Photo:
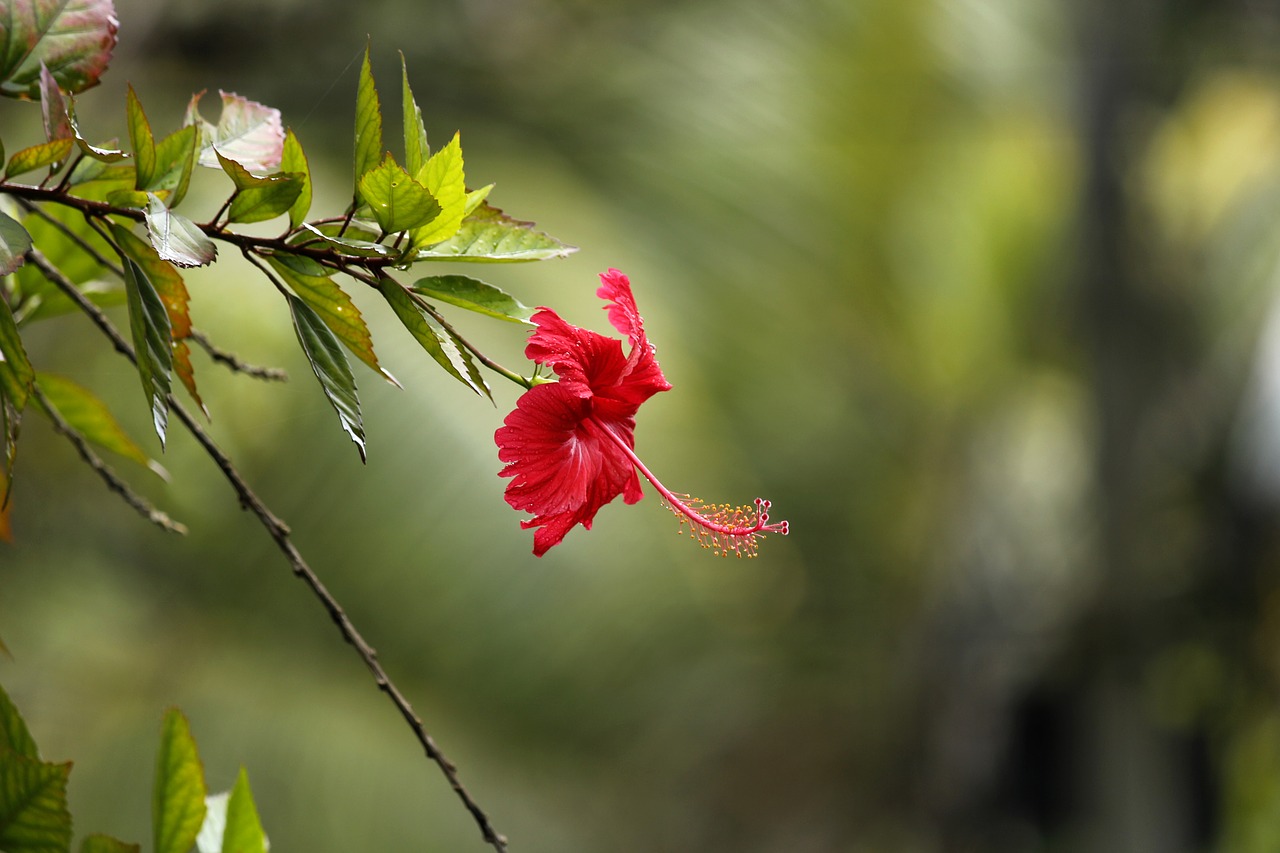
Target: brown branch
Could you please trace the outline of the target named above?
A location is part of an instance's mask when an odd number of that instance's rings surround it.
[[[241,505],[257,517],[284,556],[294,574],[304,582],[317,598],[339,630],[344,640],[351,645],[370,671],[379,690],[385,693],[413,732],[428,758],[438,766],[454,791],[475,820],[486,842],[500,853],[507,851],[507,840],[493,828],[487,815],[461,783],[455,766],[440,750],[409,702],[383,669],[376,651],[361,635],[334,596],[330,593],[293,544],[286,524],[274,515],[250,487],[227,456],[180,401],[170,394],[167,399],[171,410],[219,468],[236,493]],[[117,351],[136,363],[136,356],[132,347],[97,306],[90,301],[36,250],[31,249],[28,258],[92,320],[111,342]]]
[[[288,377],[285,369],[254,365],[243,361],[233,353],[223,349],[214,344],[203,332],[192,327],[187,337],[198,344],[209,356],[213,360],[223,364],[233,371],[247,375],[251,377],[268,381],[287,381]]]

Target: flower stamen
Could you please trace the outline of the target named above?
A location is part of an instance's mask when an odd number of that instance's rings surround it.
[[[629,445],[604,424],[593,418],[593,423],[626,454],[640,474],[644,476],[662,496],[664,505],[680,519],[680,533],[688,525],[692,537],[704,548],[710,548],[716,556],[756,557],[758,553],[758,541],[767,533],[789,534],[789,524],[786,520],[770,524],[769,517],[770,501],[757,497],[752,505],[709,504],[688,495],[675,493],[666,488],[638,457]]]

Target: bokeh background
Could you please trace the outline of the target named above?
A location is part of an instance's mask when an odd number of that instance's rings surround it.
[[[1271,4],[1198,0],[1055,3],[1044,0],[578,0],[294,2],[118,0],[122,41],[103,86],[79,99],[83,126],[123,137],[123,87],[132,81],[158,131],[177,126],[190,92],[224,88],[281,108],[306,147],[323,190],[313,211],[338,212],[347,199],[355,70],[368,32],[387,111],[396,113],[400,49],[436,145],[461,128],[470,184],[496,182],[495,203],[582,249],[566,261],[466,269],[586,327],[608,329],[594,294],[596,273],[612,265],[629,273],[672,390],[644,406],[638,451],[671,487],[721,501],[769,497],[794,534],[767,540],[757,561],[716,560],[680,536],[652,493],[637,507],[611,506],[539,561],[503,498],[492,434],[520,390],[496,381],[496,409],[441,373],[376,301],[357,293],[400,392],[358,366],[371,454],[362,467],[297,352],[283,303],[235,258],[188,276],[196,324],[247,359],[287,367],[288,386],[264,386],[195,357],[214,431],[363,630],[514,851],[1267,851],[1280,849],[1280,255],[1280,16]],[[473,823],[322,612],[192,442],[175,428],[164,459],[172,484],[131,471],[137,485],[193,530],[184,540],[153,530],[115,500],[36,416],[24,423],[12,545],[0,546],[0,675],[49,758],[75,760],[70,791],[78,828],[144,841],[158,723],[168,704],[188,712],[215,790],[246,764],[274,850],[486,850]],[[30,329],[34,360],[96,388],[142,438],[147,416],[134,374],[76,317]],[[522,331],[514,326],[459,317],[460,326],[497,359],[521,367]],[[39,134],[35,108],[5,104],[3,138]]]

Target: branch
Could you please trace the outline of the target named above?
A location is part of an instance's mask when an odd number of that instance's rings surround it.
[[[74,445],[82,459],[105,481],[109,489],[117,494],[131,507],[150,522],[165,530],[183,535],[188,532],[186,527],[155,507],[143,497],[132,490],[89,445],[86,439],[66,421],[48,399],[38,385],[32,385],[32,394],[50,419],[56,431],[64,436]]]
[[[500,853],[507,851],[507,840],[495,830],[486,814],[459,780],[455,765],[444,756],[406,698],[386,673],[379,661],[376,650],[365,640],[337,601],[306,562],[291,541],[289,528],[256,495],[226,455],[176,397],[170,393],[167,399],[171,410],[219,468],[236,493],[241,505],[256,516],[272,538],[295,574],[308,586],[338,628],[344,640],[351,645],[370,671],[379,690],[385,693],[413,732],[428,758],[438,766],[456,794],[473,817],[487,843]],[[93,321],[112,343],[116,350],[136,364],[136,357],[132,347],[97,306],[88,299],[34,248],[28,251],[28,258]]]
[[[251,377],[268,381],[287,381],[288,377],[284,369],[271,367],[259,366],[247,363],[231,352],[224,350],[212,343],[206,335],[193,327],[186,338],[197,343],[214,361],[222,363],[235,372],[242,373]]]

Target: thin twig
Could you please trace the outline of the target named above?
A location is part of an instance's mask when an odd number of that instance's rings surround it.
[[[116,493],[131,507],[150,522],[165,530],[183,535],[188,532],[186,526],[174,520],[131,489],[89,445],[84,436],[68,423],[48,399],[38,385],[33,385],[32,394],[50,419],[55,429],[72,443],[83,460],[102,478],[110,490]]]
[[[223,349],[214,344],[203,332],[193,327],[188,334],[187,338],[195,342],[215,361],[223,364],[233,371],[255,378],[270,381],[288,381],[287,372],[281,368],[254,365],[243,361],[233,353]]]
[[[486,814],[459,780],[456,767],[440,750],[409,702],[383,669],[376,651],[362,636],[333,595],[329,592],[292,543],[288,526],[274,515],[250,487],[228,457],[177,398],[170,394],[168,398],[169,407],[219,468],[236,493],[241,505],[256,516],[272,538],[295,574],[310,588],[339,630],[344,640],[352,646],[370,671],[379,689],[386,694],[413,732],[428,758],[438,766],[456,794],[473,817],[487,843],[500,853],[507,850],[507,840],[495,830]],[[74,284],[49,263],[36,249],[28,251],[28,258],[94,322],[110,341],[117,351],[136,363],[135,351],[99,308],[81,294]]]

